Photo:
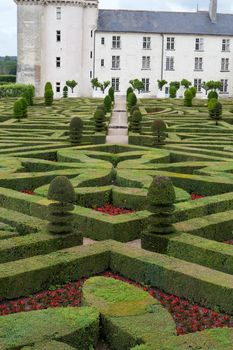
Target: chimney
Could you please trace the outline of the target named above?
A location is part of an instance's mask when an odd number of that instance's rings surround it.
[[[216,23],[217,19],[217,0],[210,0],[209,11],[209,15],[212,23]]]

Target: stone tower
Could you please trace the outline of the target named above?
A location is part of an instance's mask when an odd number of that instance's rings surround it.
[[[48,81],[52,82],[55,94],[58,97],[62,95],[62,90],[67,80],[77,80],[78,86],[75,90],[73,96],[91,96],[92,90],[90,81],[93,75],[94,53],[94,33],[97,25],[98,11],[98,0],[14,0],[18,8],[18,64],[17,81],[20,83],[30,83],[36,86],[36,95],[43,95],[44,84]]]

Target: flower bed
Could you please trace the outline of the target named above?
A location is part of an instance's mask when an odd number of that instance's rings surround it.
[[[23,190],[22,190],[19,192],[30,195],[35,195],[35,192],[33,190],[25,189]]]
[[[233,245],[233,238],[232,240],[226,241],[224,243],[229,245]]]
[[[205,197],[205,196],[197,194],[191,193],[191,199],[193,200],[197,200]]]
[[[125,214],[129,214],[134,212],[133,210],[122,208],[112,206],[114,205],[109,204],[105,204],[103,207],[99,207],[94,209],[96,211],[113,216]]]

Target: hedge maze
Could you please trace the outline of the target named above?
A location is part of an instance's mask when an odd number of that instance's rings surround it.
[[[1,99],[0,104],[0,312],[0,349],[51,349],[65,350],[73,349],[86,350],[95,349],[101,324],[101,336],[110,343],[112,349],[159,350],[183,350],[194,349],[211,350],[232,350],[233,333],[233,246],[225,243],[233,240],[233,101],[223,101],[223,119],[216,125],[208,116],[206,101],[197,100],[192,108],[184,107],[181,100],[140,100],[139,105],[142,116],[140,133],[129,132],[129,145],[105,145],[106,132],[95,132],[93,116],[99,101],[92,99],[66,99],[55,101],[53,107],[44,107],[42,100],[37,99],[36,104],[28,109],[28,118],[18,122],[12,118],[12,107],[15,99]],[[149,293],[148,286],[195,304],[224,314],[229,321],[226,329],[216,323],[197,333],[193,330],[177,337],[179,326],[169,312]],[[1,312],[4,303],[28,297],[54,286],[61,286],[83,279],[82,307],[52,308],[5,315]],[[48,231],[49,207],[54,201],[47,199],[50,182],[58,176],[66,176],[75,189],[75,207],[72,213],[74,230],[66,234],[52,234]],[[173,183],[175,195],[174,206],[172,200],[173,229],[167,232],[145,234],[147,226],[156,210],[149,211],[147,193],[155,176],[169,177]],[[69,125],[72,117],[79,117],[83,122],[83,136],[81,145],[75,146],[70,142]],[[159,118],[165,122],[167,135],[163,145],[154,146],[151,128],[154,120]],[[114,216],[98,210],[106,204],[132,210],[125,214]],[[108,271],[137,283],[132,285],[115,279],[98,276]],[[139,285],[148,287],[145,291],[138,289]],[[158,201],[160,207],[164,205],[163,201]],[[167,205],[164,210],[166,217]]]

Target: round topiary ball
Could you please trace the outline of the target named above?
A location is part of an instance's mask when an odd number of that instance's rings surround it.
[[[149,204],[154,206],[172,206],[174,203],[176,198],[175,191],[174,187],[170,178],[163,176],[157,176],[155,177],[154,177],[152,182],[149,188],[147,197],[148,199]]]
[[[151,126],[151,129],[152,133],[165,133],[167,129],[166,123],[161,119],[157,119],[155,120],[154,120]]]
[[[52,200],[64,203],[75,203],[76,197],[75,191],[73,186],[69,179],[67,177],[63,176],[59,176],[55,178],[54,178],[50,184],[47,197],[50,200]]]

